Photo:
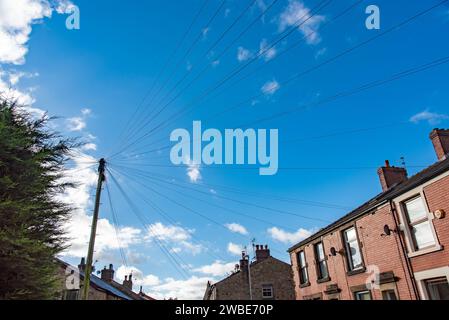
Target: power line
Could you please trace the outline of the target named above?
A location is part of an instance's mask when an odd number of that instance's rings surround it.
[[[260,193],[252,191],[238,189],[238,188],[214,184],[206,183],[201,184],[196,186],[221,190],[241,195],[247,195],[265,199],[270,199],[274,200],[288,203],[292,203],[301,205],[327,208],[343,210],[350,210],[350,207],[330,203],[307,200],[300,199],[296,198],[282,197],[264,193]],[[132,170],[135,172],[140,174],[145,177],[156,177],[165,178],[171,180],[175,177],[157,173],[140,170],[135,168],[128,167],[121,165],[111,164],[115,167],[118,167],[127,170]],[[179,181],[177,182],[186,185],[191,186],[191,183]]]
[[[135,110],[133,114],[128,120],[124,128],[117,141],[120,141],[124,133],[128,130],[128,126],[132,123],[135,117],[139,112],[143,105],[145,101],[154,89],[162,75],[166,70],[170,63],[173,59],[179,50],[199,18],[201,14],[205,8],[209,0],[205,0],[191,22],[186,30],[183,34],[180,40],[177,45],[168,58],[163,66],[158,73],[152,84]]]
[[[119,229],[118,231],[119,225],[118,218],[113,205],[111,196],[108,183],[109,182],[105,181],[106,188],[108,199],[109,204],[111,212],[112,219],[116,237],[117,243],[119,248],[119,252],[123,263],[125,267],[128,267],[128,264],[125,253],[121,244],[119,233]]]
[[[113,181],[125,200],[128,204],[132,211],[141,222],[142,224],[153,237],[162,252],[166,255],[170,262],[174,267],[180,274],[183,278],[188,278],[189,276],[182,264],[179,263],[174,256],[176,253],[167,249],[167,248],[164,244],[153,231],[150,226],[145,220],[144,216],[140,212],[140,211],[133,203],[129,197],[120,185],[109,169],[107,169],[108,172]]]
[[[256,208],[287,215],[295,216],[304,219],[323,222],[327,223],[330,222],[330,221],[319,218],[315,218],[303,215],[298,214],[290,211],[273,208],[254,203],[249,202],[236,199],[216,194],[215,193],[215,197],[230,201],[248,206],[251,206]],[[147,177],[151,179],[152,179],[168,184],[177,186],[186,189],[186,187],[170,182],[164,181],[164,180],[153,177]],[[209,196],[210,196],[210,194],[199,190],[188,188],[188,189],[198,193],[205,194]]]
[[[289,84],[293,81],[322,67],[342,57],[347,54],[372,42],[379,38],[399,29],[405,25],[418,18],[426,14],[436,8],[448,2],[449,0],[445,0],[424,10],[387,29],[387,30],[380,33],[352,47],[329,59],[300,73],[294,75],[285,81],[280,83],[283,87]],[[248,99],[245,99],[245,101],[239,103],[235,106],[228,108],[223,111],[216,114],[213,116],[217,116],[227,112],[232,111],[236,109],[245,103],[261,96],[261,94],[258,94]]]
[[[226,77],[207,89],[206,89],[204,93],[193,100],[191,104],[188,105],[187,109],[193,105],[197,100],[201,100],[207,96],[212,92],[220,87],[225,83],[251,64],[256,61],[267,52],[295,31],[305,23],[315,16],[318,12],[324,8],[332,2],[332,0],[323,0],[312,10],[312,14],[307,13],[297,20],[295,21],[294,25],[281,34],[279,38],[262,50],[254,57],[238,68],[230,73]],[[136,144],[162,126],[167,123],[175,117],[179,113],[175,113],[170,116],[167,120],[163,121],[145,134],[141,136],[127,145],[118,152],[108,158],[112,158],[121,153],[127,150],[131,146]],[[171,104],[179,95],[173,99],[169,101],[166,105]]]

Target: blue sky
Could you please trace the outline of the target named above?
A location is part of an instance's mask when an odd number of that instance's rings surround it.
[[[95,182],[94,160],[118,152],[165,120],[192,106],[192,112],[179,117],[110,160],[109,169],[144,219],[137,218],[111,177],[107,182],[118,221],[118,242],[106,190],[103,195],[96,253],[97,269],[112,262],[118,270],[118,279],[131,269],[147,292],[158,297],[200,298],[208,279],[216,281],[232,270],[241,249],[255,238],[257,243],[269,245],[274,256],[289,262],[286,248],[380,192],[376,169],[387,159],[398,166],[404,156],[410,175],[437,160],[427,135],[433,127],[447,127],[449,123],[447,64],[350,96],[256,124],[255,128],[279,129],[279,172],[273,176],[259,176],[257,168],[243,170],[237,166],[175,168],[170,162],[168,148],[136,157],[136,155],[170,145],[169,134],[175,128],[191,129],[193,120],[201,120],[204,128],[235,128],[292,108],[308,105],[334,95],[448,55],[449,7],[446,3],[398,29],[287,84],[285,79],[314,67],[441,1],[363,1],[337,20],[331,19],[357,1],[332,1],[274,47],[256,59],[260,52],[293,26],[298,18],[321,2],[314,0],[280,0],[223,54],[219,54],[272,2],[258,0],[211,51],[207,51],[252,1],[227,0],[209,27],[204,26],[221,4],[220,0],[210,0],[173,57],[169,59],[203,1],[73,1],[80,10],[80,30],[68,30],[65,26],[68,15],[63,10],[70,2],[35,0],[0,0],[0,89],[18,97],[36,111],[43,110],[60,117],[51,125],[63,134],[79,137],[88,144],[76,154],[72,176],[80,181],[80,186],[61,197],[78,207],[68,228],[74,244],[64,257],[75,265],[85,255]],[[367,30],[365,7],[377,4],[381,12],[381,30]],[[207,66],[206,72],[167,106],[162,113],[145,126],[145,115],[164,106]],[[202,100],[197,99],[216,83],[253,59],[252,64]],[[128,121],[154,83],[155,87],[132,122]],[[118,247],[123,247],[129,269],[123,265]],[[300,39],[305,40],[293,50],[280,54]],[[185,80],[175,90],[171,90],[183,76]],[[141,220],[151,225],[149,234]],[[157,77],[167,60],[169,66]],[[175,267],[169,260],[170,254],[176,261]],[[230,112],[216,114],[239,105]]]

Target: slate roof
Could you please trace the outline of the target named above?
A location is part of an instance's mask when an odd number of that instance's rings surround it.
[[[374,210],[376,208],[383,204],[384,204],[400,195],[405,193],[430,180],[439,175],[449,171],[449,158],[436,163],[419,172],[405,181],[392,187],[388,190],[379,194],[362,205],[314,234],[288,249],[288,253],[324,235],[344,224]]]

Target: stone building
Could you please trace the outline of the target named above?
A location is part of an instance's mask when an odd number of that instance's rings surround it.
[[[141,286],[139,293],[135,293],[133,290],[132,274],[126,276],[122,284],[119,283],[114,280],[114,274],[115,272],[111,263],[107,269],[106,265],[100,272],[100,278],[91,273],[89,291],[89,300],[155,300],[143,292]],[[64,261],[57,259],[57,261],[60,266],[59,273],[61,281],[61,287],[60,300],[80,300],[84,279],[85,261],[83,257],[78,267],[74,267]]]
[[[409,300],[422,299],[436,300],[449,299],[449,221],[447,217],[449,209],[449,130],[435,129],[429,134],[439,161],[409,178],[405,168],[392,167],[388,162],[378,170],[382,192],[348,214],[289,249],[294,275],[296,299],[353,299],[358,300],[381,299],[389,300],[400,299]]]
[[[205,300],[294,300],[295,297],[291,266],[290,265],[271,256],[268,246],[257,245],[255,252],[255,262],[250,262],[246,254],[242,253],[242,258],[236,268],[235,272],[221,281],[213,284],[208,281],[204,299]]]

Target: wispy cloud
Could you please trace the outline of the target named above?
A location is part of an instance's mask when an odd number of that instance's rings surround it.
[[[193,269],[193,271],[213,276],[223,276],[228,274],[233,271],[235,267],[235,263],[224,263],[220,261],[215,261],[214,263],[197,268]]]
[[[86,128],[87,124],[86,122],[88,117],[91,115],[91,110],[86,108],[85,108],[81,110],[81,116],[74,117],[70,118],[67,119],[67,130],[72,131],[81,131]]]
[[[248,233],[247,229],[242,225],[237,223],[230,223],[225,225],[231,232],[238,233],[243,235],[247,235]]]
[[[301,228],[297,230],[299,231],[293,232],[288,232],[282,229],[275,227],[271,228],[267,230],[268,233],[273,239],[286,244],[293,244],[298,242],[312,235],[312,231]]]
[[[278,28],[280,32],[282,32],[289,27],[293,26],[297,24],[302,24],[297,28],[303,35],[307,37],[306,40],[308,44],[316,44],[320,42],[321,38],[318,32],[319,27],[322,22],[325,21],[325,17],[321,15],[315,15],[311,14],[310,9],[306,7],[302,1],[290,0],[288,5],[282,12],[279,17],[278,22]]]
[[[157,222],[148,226],[148,232],[144,238],[147,241],[151,241],[158,240],[155,242],[168,242],[173,246],[172,251],[177,252],[184,251],[195,255],[199,253],[204,249],[202,245],[198,244],[195,244],[190,241],[195,230],[186,229],[179,226],[171,225],[165,225],[161,222]]]
[[[277,52],[277,50],[275,46],[271,47],[266,39],[262,39],[260,43],[259,50],[259,54],[263,57],[265,61],[268,61],[272,59],[276,56]]]
[[[253,56],[250,50],[246,49],[242,47],[238,47],[237,52],[237,59],[239,62],[243,62],[249,60]]]
[[[53,11],[58,8],[63,4],[67,4],[71,2],[64,0],[56,0],[52,1],[42,0],[2,0],[0,3],[0,63],[8,63],[16,65],[20,65],[25,63],[25,57],[28,51],[27,44],[34,24],[41,23],[44,18],[51,18]],[[55,11],[61,13],[59,9]]]
[[[200,181],[202,177],[201,175],[200,166],[201,165],[196,164],[191,160],[190,159],[186,159],[185,163],[187,163],[187,167],[186,172],[187,170],[187,175],[192,183],[196,183]]]
[[[272,95],[277,92],[280,88],[280,84],[275,80],[273,78],[273,80],[266,82],[261,88],[262,93],[263,93],[266,95]]]
[[[227,251],[232,254],[237,256],[241,256],[242,252],[244,251],[244,247],[240,245],[230,242],[227,247]]]
[[[431,125],[435,125],[439,124],[443,121],[445,120],[449,120],[449,115],[430,112],[429,110],[425,110],[412,116],[409,120],[413,123],[427,122]]]

